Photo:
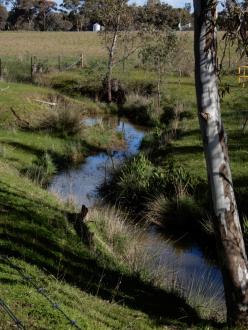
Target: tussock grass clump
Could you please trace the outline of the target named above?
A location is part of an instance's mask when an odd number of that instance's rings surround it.
[[[43,121],[40,126],[43,129],[49,130],[53,132],[62,136],[73,135],[77,134],[81,129],[81,121],[82,115],[80,111],[79,110],[72,107],[67,107],[65,106],[61,108],[52,109],[50,112]]]
[[[49,180],[52,176],[52,175],[56,173],[56,167],[53,162],[52,158],[50,154],[46,152],[45,152],[40,156],[29,166],[28,166],[22,170],[23,175],[24,174],[36,183],[42,186],[46,186]]]
[[[149,222],[153,222],[163,226],[167,229],[171,231],[183,232],[187,232],[190,227],[196,227],[197,223],[201,220],[203,216],[203,212],[201,208],[197,204],[193,197],[189,196],[181,196],[178,198],[174,198],[170,199],[164,195],[161,194],[148,202],[146,218]]]
[[[126,161],[121,168],[116,170],[113,174],[112,181],[103,187],[103,193],[105,193],[110,200],[117,202],[137,210],[144,207],[150,197],[156,195],[163,194],[170,199],[177,199],[188,194],[191,194],[199,183],[197,178],[193,178],[185,169],[183,165],[171,162],[167,162],[164,166],[155,166],[144,153],[140,153],[139,155]]]
[[[132,93],[127,96],[127,99],[121,110],[123,114],[129,118],[136,123],[148,126],[154,126],[158,125],[159,121],[159,115],[154,104],[154,100],[150,97],[148,97],[138,94]]]
[[[199,275],[197,271],[192,275],[192,279],[183,284],[171,264],[156,262],[160,253],[159,246],[157,251],[152,253],[147,251],[147,228],[135,225],[131,222],[127,214],[115,207],[100,205],[90,210],[86,223],[90,231],[95,252],[99,256],[100,251],[113,256],[113,260],[133,275],[137,275],[144,280],[158,288],[164,289],[168,292],[170,292],[179,297],[186,300],[188,304],[198,311],[201,316],[207,319],[213,319],[224,320],[224,307],[222,286],[216,282],[212,273],[206,273]],[[118,283],[116,289],[118,292],[120,283]]]
[[[134,208],[140,206],[142,200],[147,194],[150,190],[153,183],[152,183],[156,169],[146,156],[142,152],[139,155],[131,159],[129,159],[124,163],[122,167],[117,169],[113,174],[111,182],[107,183],[102,187],[102,191],[105,196],[112,201],[117,202],[128,207]]]
[[[112,254],[117,261],[127,267],[133,273],[139,273],[146,270],[146,264],[148,261],[148,255],[142,247],[143,236],[145,232],[143,228],[137,225],[131,224],[127,214],[117,208],[108,206],[102,206],[102,205],[92,209],[89,214],[88,223],[90,229],[94,232],[93,239],[96,244],[100,245],[102,249]]]
[[[192,273],[192,277],[188,284],[182,289],[181,294],[192,307],[200,314],[202,318],[207,319],[217,320],[220,322],[224,322],[226,318],[226,308],[224,298],[224,293],[222,283],[215,278],[215,273],[210,271],[205,271],[200,274],[196,271]]]

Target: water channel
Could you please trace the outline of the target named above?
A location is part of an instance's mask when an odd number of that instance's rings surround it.
[[[82,125],[110,125],[115,127],[116,131],[123,133],[126,143],[126,147],[124,150],[112,151],[111,154],[106,152],[100,152],[88,157],[80,166],[59,172],[53,179],[49,186],[49,190],[55,193],[65,200],[72,198],[80,207],[83,203],[88,207],[92,207],[100,198],[97,193],[97,187],[110,178],[112,168],[118,166],[127,158],[138,153],[140,144],[145,134],[145,129],[141,127],[131,124],[128,120],[115,117],[96,117],[92,118],[85,118]],[[194,244],[187,248],[178,247],[173,241],[168,239],[157,226],[153,225],[148,229],[144,242],[142,242],[144,248],[152,257],[152,262],[150,267],[155,270],[162,267],[167,274],[168,281],[168,274],[172,274],[172,278],[175,279],[175,273],[177,280],[181,286],[187,288],[186,295],[194,293],[215,299],[218,305],[223,305],[224,300],[222,278],[220,271],[217,267],[205,260],[202,252],[198,246]]]

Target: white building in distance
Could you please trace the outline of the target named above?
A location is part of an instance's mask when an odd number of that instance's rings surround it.
[[[101,25],[99,23],[95,23],[94,25],[93,23],[93,32],[100,32],[101,30]]]

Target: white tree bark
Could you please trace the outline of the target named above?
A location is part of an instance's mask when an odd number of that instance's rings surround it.
[[[223,277],[227,308],[227,315],[229,324],[234,325],[248,325],[248,266],[247,259],[239,218],[233,187],[227,147],[223,124],[221,120],[220,103],[218,89],[216,58],[217,44],[215,23],[216,19],[216,5],[217,1],[209,0],[194,0],[195,18],[195,76],[198,114],[202,136],[207,167],[209,183],[211,187],[213,204],[215,215],[215,226],[217,245]]]

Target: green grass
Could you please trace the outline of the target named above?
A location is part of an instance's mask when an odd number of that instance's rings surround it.
[[[82,113],[82,115],[87,114],[94,114],[101,112],[107,111],[107,107],[99,103],[94,102],[87,98],[82,98],[78,100],[65,96],[48,87],[46,88],[28,84],[13,83],[0,81],[0,88],[1,92],[0,103],[0,118],[1,126],[16,126],[19,124],[18,120],[11,111],[11,107],[22,120],[27,121],[33,129],[38,126],[49,114],[53,108],[47,104],[41,101],[47,102],[56,103],[58,107],[62,106],[73,107]]]
[[[35,164],[41,155],[48,152],[57,166],[62,165],[59,161],[73,149],[73,145],[79,144],[84,157],[94,150],[117,148],[123,144],[122,136],[113,132],[111,125],[100,124],[94,127],[83,127],[81,132],[74,137],[61,137],[51,132],[45,132],[19,129],[12,121],[7,109],[13,104],[19,116],[30,122],[34,127],[50,110],[47,106],[27,107],[25,113],[18,107],[18,94],[24,105],[28,103],[26,95],[37,93],[39,97],[56,93],[50,90],[27,85],[9,84],[9,93],[1,107],[2,123],[0,135],[0,253],[10,256],[12,261],[22,267],[24,272],[32,276],[38,284],[45,287],[51,299],[59,303],[63,309],[85,329],[160,329],[165,327],[183,329],[187,326],[197,328],[211,326],[211,323],[202,321],[195,310],[186,303],[185,299],[172,292],[167,292],[154,286],[149,282],[142,280],[138,272],[134,272],[123,262],[118,261],[109,250],[99,246],[95,249],[80,237],[76,223],[76,212],[71,207],[63,204],[55,197],[22,174],[25,167]],[[1,290],[0,295],[20,319],[31,329],[68,329],[68,325],[59,313],[55,310],[27,283],[23,282],[16,270],[1,260],[0,265]],[[11,324],[6,315],[1,312],[0,328],[11,329]],[[115,243],[123,250],[126,243],[119,234],[115,238]],[[86,236],[89,229],[85,228]],[[7,83],[1,83],[4,87]]]
[[[196,106],[195,87],[193,78],[189,77],[183,77],[167,76],[164,82],[163,93],[170,102],[176,100],[184,105],[184,109],[188,116],[182,119],[179,126],[180,133],[178,138],[173,140],[168,147],[166,144],[158,146],[155,141],[155,148],[153,160],[155,164],[163,165],[165,161],[172,160],[178,164],[182,164],[186,171],[194,178],[198,178],[206,182],[207,179],[205,162],[198,120]],[[228,139],[229,153],[235,189],[237,190],[237,194],[238,202],[241,203],[241,211],[247,214],[248,210],[244,202],[247,196],[247,190],[245,186],[247,182],[248,160],[248,154],[247,150],[248,140],[248,126],[243,132],[242,127],[248,115],[247,104],[247,85],[244,89],[239,85],[237,79],[233,76],[228,76],[223,78],[223,83],[230,84],[230,94],[226,94],[221,103],[221,113]],[[133,76],[137,76],[141,79],[148,81],[153,81],[153,76],[149,78],[145,72],[136,70]],[[124,74],[122,79],[127,79]],[[132,72],[128,74],[132,77]]]
[[[64,310],[84,326],[89,329],[100,328],[120,329],[128,327],[135,329],[158,329],[164,325],[178,324],[178,328],[184,328],[185,324],[175,321],[184,315],[188,323],[201,322],[192,308],[185,303],[184,299],[179,297],[172,293],[168,293],[140,280],[139,276],[134,275],[118,265],[108,253],[101,250],[100,254],[93,251],[79,237],[73,224],[75,217],[74,211],[62,204],[50,194],[20,174],[18,170],[1,159],[0,166],[0,252],[19,259],[13,261],[24,268],[24,272],[32,275],[38,283],[46,288],[52,299],[59,302]],[[67,329],[66,322],[61,317],[57,311],[52,309],[37,292],[21,280],[18,274],[5,263],[1,263],[1,296],[30,329],[55,329],[57,324],[61,324],[61,329]],[[0,321],[10,327],[5,316]],[[44,269],[53,276],[48,276],[40,270]],[[95,319],[92,315],[98,315]]]
[[[93,234],[102,241],[97,248],[91,246],[78,235],[75,210],[65,205],[22,174],[22,169],[34,163],[45,151],[51,156],[57,167],[64,166],[68,159],[80,161],[92,151],[115,148],[116,149],[123,145],[122,137],[106,126],[84,127],[78,135],[72,137],[55,135],[54,132],[36,130],[52,109],[34,100],[58,101],[77,108],[84,114],[104,112],[110,111],[109,107],[91,100],[98,96],[95,92],[100,86],[102,70],[98,72],[89,65],[87,70],[58,73],[49,73],[36,81],[48,87],[0,82],[0,120],[1,124],[0,137],[0,246],[1,252],[11,256],[14,263],[21,265],[25,272],[32,275],[38,283],[46,288],[51,298],[60,303],[62,308],[85,329],[209,329],[217,324],[202,321],[195,310],[186,303],[185,299],[172,292],[166,292],[141,279],[139,273],[134,273],[123,263],[119,263],[113,256],[116,246],[125,250],[126,241],[117,233],[109,251],[106,235],[101,228],[94,228],[94,224],[90,224]],[[192,177],[203,180],[206,187],[206,171],[196,113],[194,83],[192,77],[179,77],[176,71],[174,75],[166,76],[163,90],[163,94],[170,103],[175,99],[184,103],[185,109],[192,115],[180,122],[180,138],[154,152],[153,163],[150,167],[160,169],[168,159],[181,164]],[[105,53],[95,34],[67,33],[5,32],[0,34],[1,49],[0,56],[18,56],[23,57],[31,55],[56,57],[58,52],[65,56],[75,56],[84,50],[88,64],[95,58],[103,58]],[[22,281],[14,269],[4,262],[0,262],[1,296],[30,329],[68,329],[68,325],[58,312],[50,307],[34,289]],[[222,113],[227,130],[234,181],[238,194],[240,208],[247,216],[247,132],[241,132],[242,117],[247,114],[246,106],[247,100],[245,89],[239,88],[233,77],[227,78],[232,86],[231,93],[223,100]],[[121,72],[121,67],[116,67],[114,75],[122,81],[128,92],[133,91],[141,94],[154,86],[155,77],[153,73],[138,69],[130,69],[126,72]],[[189,68],[192,63],[192,34],[189,34],[185,46],[191,62],[187,62]],[[20,123],[10,110],[12,107],[22,120],[29,123],[29,129],[20,130]],[[0,328],[11,329],[11,325],[6,316],[1,312]],[[178,63],[174,70],[184,69],[182,60],[177,59]],[[87,235],[89,230],[86,225],[85,230]],[[65,40],[69,41],[65,48]]]
[[[227,94],[222,101],[221,108],[222,117],[226,131],[228,140],[229,154],[235,189],[237,190],[237,198],[240,205],[240,211],[247,214],[248,210],[245,201],[247,198],[247,190],[245,187],[247,182],[248,156],[247,148],[248,142],[247,129],[243,133],[242,128],[245,119],[248,115],[247,106],[247,87],[243,88],[239,86],[236,79],[232,77],[227,77],[224,81],[230,85],[230,94]],[[171,94],[179,98],[193,114],[192,119],[187,119],[181,123],[182,135],[180,139],[175,140],[172,144],[171,150],[166,152],[168,158],[172,158],[184,165],[188,172],[193,176],[198,176],[206,181],[206,169],[202,146],[196,109],[194,83],[191,79],[184,79],[181,83],[180,94],[177,93],[178,85],[175,79],[170,78],[167,87]]]
[[[163,329],[158,325],[144,313],[121,306],[114,302],[104,301],[99,297],[88,294],[76,287],[68,284],[62,280],[53,276],[43,272],[36,267],[22,261],[15,259],[10,260],[15,264],[21,266],[25,273],[30,275],[38,286],[45,288],[48,295],[53,301],[59,304],[61,309],[73,320],[76,320],[78,326],[83,329],[122,329],[126,328],[133,329]],[[7,264],[1,262],[0,266],[1,268],[1,297],[9,306],[28,329],[74,329],[60,312],[54,309],[48,301],[29,284],[23,280],[16,270]],[[4,313],[0,312],[1,317],[0,326],[1,329],[13,329],[11,321]]]

